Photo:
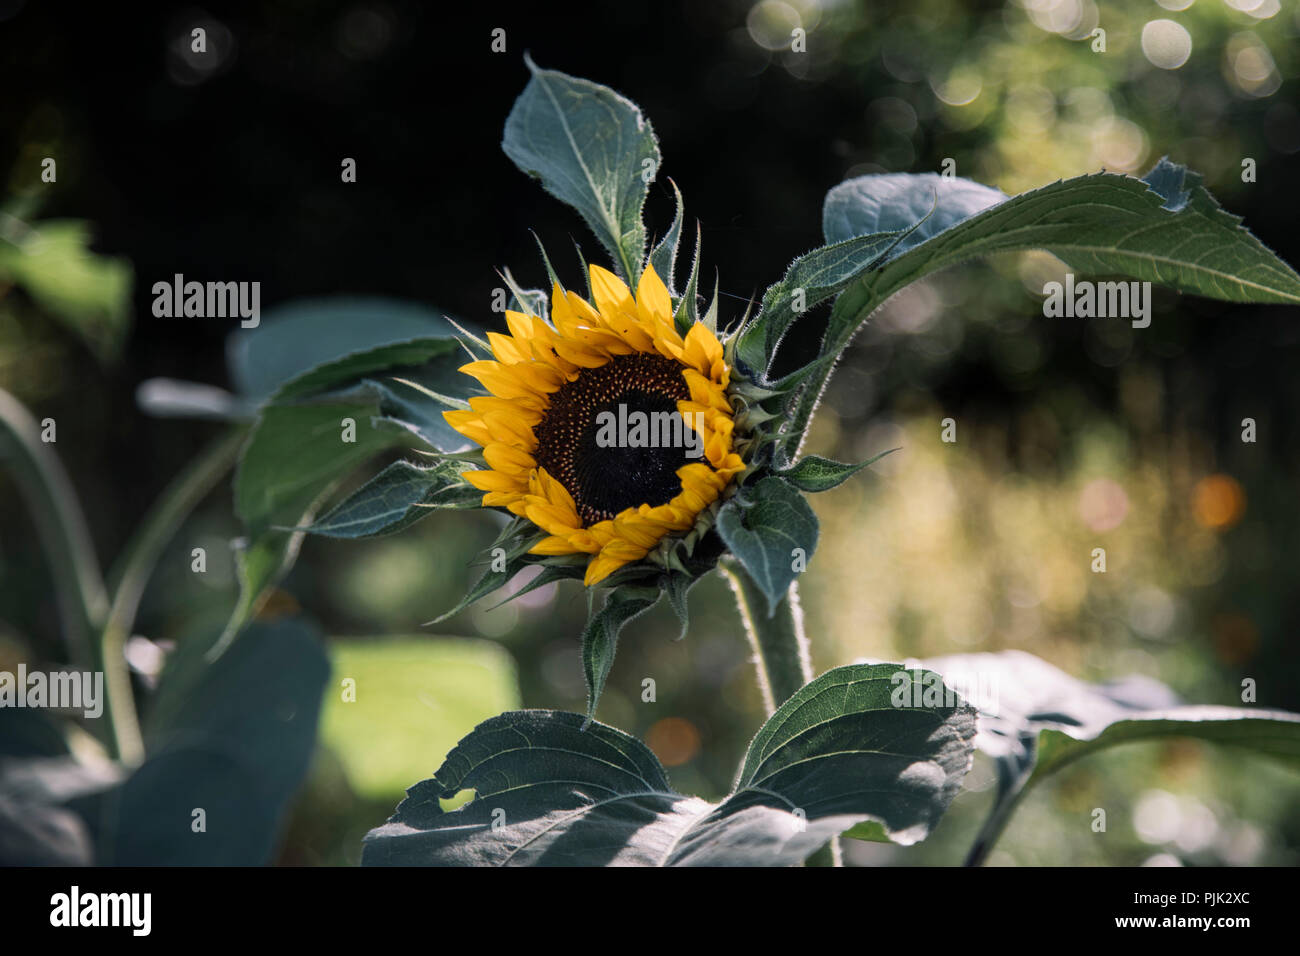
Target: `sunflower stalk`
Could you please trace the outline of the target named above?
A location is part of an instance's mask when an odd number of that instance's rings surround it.
[[[787,700],[813,679],[809,642],[804,632],[802,611],[795,582],[770,615],[764,613],[767,601],[762,588],[737,561],[729,559],[720,563],[719,567],[727,578],[736,597],[738,611],[753,652],[758,680],[766,712],[769,717]],[[843,864],[840,843],[837,837],[807,859],[806,866],[839,866]]]

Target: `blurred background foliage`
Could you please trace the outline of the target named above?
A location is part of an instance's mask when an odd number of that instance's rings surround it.
[[[269,3],[235,17],[194,7],[143,7],[126,22],[116,12],[0,0],[4,212],[0,212],[0,385],[59,426],[58,450],[86,506],[100,556],[116,554],[151,501],[217,426],[144,417],[133,400],[139,382],[160,375],[226,385],[222,321],[154,319],[149,287],[172,276],[263,282],[263,307],[317,294],[366,293],[420,301],[484,324],[500,265],[540,285],[531,227],[556,251],[582,235],[567,211],[518,174],[497,148],[506,111],[526,80],[521,56],[611,85],[639,102],[651,119],[734,313],[820,238],[821,196],[847,175],[942,168],[1013,192],[1102,168],[1140,174],[1164,154],[1203,173],[1210,190],[1286,260],[1297,264],[1300,10],[1292,0],[930,0],[568,4],[563,10],[445,11],[405,2]],[[802,590],[819,670],[856,660],[1022,647],[1087,680],[1139,672],[1162,679],[1191,702],[1237,703],[1243,678],[1258,680],[1260,704],[1300,710],[1300,603],[1294,557],[1300,534],[1300,325],[1295,307],[1238,307],[1156,292],[1153,325],[1042,318],[1041,286],[1063,268],[1048,256],[1018,256],[955,268],[892,299],[859,337],[833,380],[807,449],[851,461],[900,447],[867,473],[816,500],[823,538]],[[489,514],[440,514],[395,537],[351,543],[311,539],[265,615],[311,614],[328,634],[333,669],[316,760],[282,840],[282,863],[356,863],[362,835],[479,720],[512,706],[583,708],[578,638],[587,603],[577,587],[549,585],[499,609],[486,602],[435,628],[419,628],[453,603],[480,571],[470,563],[498,530]],[[1188,742],[1126,747],[1080,761],[1025,802],[993,863],[1300,863],[1300,804],[1295,777],[1248,757]],[[692,592],[692,632],[678,643],[672,614],[660,608],[626,633],[599,717],[647,739],[681,791],[720,796],[762,711],[727,588],[710,578]],[[146,706],[169,650],[218,628],[233,598],[231,502],[224,486],[194,515],[163,557],[127,650]],[[0,475],[0,663],[58,661],[58,628],[44,567],[20,504]],[[989,798],[990,769],[981,761],[931,840],[910,849],[851,843],[851,863],[958,862]],[[666,227],[672,206],[662,175],[647,212],[653,229]],[[194,58],[186,41],[193,24],[206,24],[213,56]],[[338,183],[342,156],[358,158],[358,183]],[[208,573],[190,573],[190,548],[207,547]],[[507,55],[489,52],[492,28],[507,29]],[[58,182],[40,182],[43,157],[58,157]],[[1107,573],[1090,571],[1094,547],[1107,549]],[[957,443],[940,441],[942,419],[957,421]],[[1094,807],[1107,809],[1108,832],[1091,831]],[[1257,442],[1242,442],[1242,418],[1255,419]],[[794,30],[806,30],[806,53],[790,50]],[[815,337],[821,316],[808,316],[799,335]],[[656,702],[642,702],[643,679],[655,680]]]

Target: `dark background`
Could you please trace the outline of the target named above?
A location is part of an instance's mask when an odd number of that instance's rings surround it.
[[[263,310],[307,296],[361,293],[412,299],[486,325],[498,267],[509,266],[526,284],[545,284],[529,229],[540,235],[561,273],[576,275],[570,236],[594,256],[596,245],[573,214],[514,168],[499,147],[504,118],[528,77],[521,57],[611,86],[639,103],[656,128],[665,162],[647,210],[652,233],[671,221],[670,176],[703,229],[705,276],[717,273],[732,318],[800,253],[819,244],[821,198],[848,173],[934,170],[954,156],[960,173],[1012,191],[1097,168],[1063,136],[1018,146],[1008,102],[985,76],[993,106],[980,122],[956,121],[934,94],[936,70],[974,60],[1007,33],[1025,52],[1011,64],[1054,92],[1063,116],[1069,90],[1097,82],[1146,138],[1138,174],[1165,153],[1204,172],[1210,190],[1288,262],[1300,261],[1294,9],[1262,25],[1289,40],[1271,46],[1282,86],[1269,96],[1245,96],[1224,79],[1224,44],[1253,23],[1243,14],[1197,4],[1185,18],[1198,29],[1194,56],[1180,72],[1155,71],[1132,46],[1144,18],[1178,13],[1104,9],[1115,53],[1101,74],[1085,43],[1034,30],[1020,6],[990,2],[845,4],[823,11],[809,38],[811,68],[756,43],[746,2],[643,2],[538,4],[270,3],[253,6],[110,5],[0,2],[0,166],[8,195],[38,200],[40,219],[74,217],[94,224],[97,252],[127,258],[135,269],[134,324],[109,362],[30,309],[18,309],[0,334],[2,385],[60,427],[59,451],[88,512],[97,549],[107,564],[164,485],[217,430],[209,424],[143,417],[133,398],[140,382],[158,375],[224,385],[227,322],[153,318],[151,284],[181,272],[187,279],[261,281]],[[1300,480],[1300,315],[1295,307],[1244,307],[1160,293],[1151,334],[1126,337],[1121,362],[1083,325],[1037,319],[1038,302],[1008,271],[972,265],[947,280],[959,290],[935,328],[965,330],[937,353],[920,338],[867,333],[840,373],[837,437],[822,451],[852,457],[871,423],[941,410],[991,438],[979,449],[989,467],[1052,482],[1067,472],[1085,421],[1113,421],[1140,460],[1145,438],[1194,434],[1214,470],[1232,472],[1248,492],[1248,519],[1225,538],[1226,566],[1211,585],[1187,588],[1186,644],[1204,665],[1167,678],[1190,694],[1229,704],[1241,675],[1270,675],[1268,704],[1300,707],[1294,640],[1300,623],[1295,566]],[[58,626],[23,513],[0,499],[1,619],[34,647],[53,654]],[[348,606],[334,592],[340,568],[376,554],[365,546],[309,543],[285,589],[333,634],[371,634],[395,624]],[[674,699],[706,741],[690,782],[718,789],[752,726],[684,682]],[[538,677],[558,624],[531,620],[511,640],[527,705],[575,706],[573,685]],[[1155,419],[1140,428],[1125,419],[1124,372],[1144,368],[1164,395]],[[727,673],[744,667],[744,652],[723,609],[697,627],[724,644]],[[193,594],[150,595],[143,626],[161,628]],[[450,547],[436,593],[454,594],[470,552]],[[1027,441],[1024,423],[1046,408],[1059,426],[1055,445]],[[952,650],[909,634],[905,621],[892,647],[916,654]],[[207,24],[210,55],[199,67],[187,51],[191,25]],[[400,613],[408,631],[440,610],[426,594]],[[875,649],[841,642],[818,653],[824,667]],[[1036,360],[1006,362],[1009,334],[1034,345]],[[39,184],[40,157],[58,155],[58,186]],[[1241,445],[1239,420],[1248,414],[1260,423],[1259,445]],[[309,839],[287,859],[334,859]],[[1239,156],[1258,159],[1258,183],[1241,183]],[[580,600],[564,591],[563,622],[581,620]],[[340,183],[341,158],[357,159],[358,182]],[[1275,821],[1291,847],[1300,842],[1295,819]],[[490,528],[472,526],[456,542],[490,539]],[[490,52],[495,27],[506,29],[507,53]],[[223,489],[207,506],[213,516],[229,510]],[[1250,626],[1246,652],[1235,645],[1243,616]],[[228,514],[212,526],[234,534]]]

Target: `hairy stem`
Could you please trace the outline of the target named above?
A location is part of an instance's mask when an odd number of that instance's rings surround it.
[[[11,474],[27,507],[50,568],[54,595],[70,662],[77,666],[104,673],[107,682],[116,662],[104,659],[102,646],[96,639],[107,611],[108,601],[90,534],[74,489],[52,448],[42,438],[42,428],[19,401],[0,389],[0,459]],[[116,733],[103,733],[105,745],[113,756],[118,756]],[[111,693],[104,703],[108,728],[115,727]]]
[[[766,597],[755,581],[736,561],[726,561],[720,567],[728,579],[736,598],[739,613],[754,654],[758,680],[768,716],[813,678],[809,646],[803,627],[803,618],[796,584],[792,584],[772,615],[768,615]],[[837,837],[806,860],[808,866],[840,866],[840,847]]]
[[[808,642],[803,632],[802,612],[799,603],[796,586],[792,585],[772,616],[768,617],[766,596],[746,571],[733,561],[723,567],[737,600],[738,610],[755,655],[755,662],[766,711],[769,716],[782,704],[813,677]]]
[[[1010,796],[1005,795],[1009,792],[1000,789],[997,796],[997,804],[982,825],[968,853],[963,865],[972,867],[983,865],[1027,791],[1032,770],[1028,770],[1009,785]]]
[[[154,504],[119,558],[114,570],[115,585],[101,640],[105,659],[124,660],[124,648],[150,576],[164,548],[188,515],[217,484],[233,465],[247,429],[238,426],[222,434],[187,464],[184,470],[167,486]],[[123,762],[137,764],[144,756],[143,742],[130,691],[129,676],[125,672],[118,676],[118,686],[110,686],[110,695],[123,702],[120,712],[123,718],[117,734]],[[128,707],[130,720],[125,720]]]

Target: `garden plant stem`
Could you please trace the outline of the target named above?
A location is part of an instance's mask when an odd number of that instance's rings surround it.
[[[803,629],[803,618],[796,585],[792,583],[772,614],[768,616],[766,596],[750,575],[735,560],[728,560],[721,566],[732,587],[741,619],[753,650],[758,679],[768,717],[813,678],[809,644]],[[840,844],[838,836],[807,859],[806,866],[841,866]]]

